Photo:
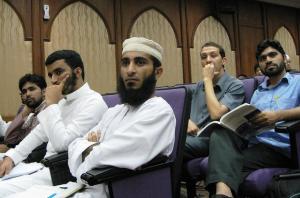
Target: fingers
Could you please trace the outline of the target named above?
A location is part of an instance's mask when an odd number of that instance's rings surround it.
[[[1,177],[8,174],[12,168],[12,164],[9,159],[6,159],[9,157],[5,157],[4,160],[2,160],[0,168],[0,175]]]
[[[70,76],[68,73],[61,81],[59,85],[59,86],[63,87],[66,81]]]
[[[187,133],[189,134],[193,134],[197,133],[199,129],[197,125],[191,120],[189,120],[188,124],[188,128]]]
[[[100,133],[96,132],[90,132],[88,135],[88,141],[94,142],[98,142],[100,138]]]

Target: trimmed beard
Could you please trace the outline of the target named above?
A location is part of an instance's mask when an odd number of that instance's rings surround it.
[[[268,70],[266,70],[266,69],[262,71],[261,69],[261,71],[263,74],[269,77],[277,76],[277,75],[281,74],[286,67],[286,65],[284,61],[280,62],[282,63],[276,64],[276,69]]]
[[[65,95],[69,94],[75,91],[75,87],[77,80],[76,74],[73,71],[71,75],[67,80],[66,79],[62,92],[62,94]]]
[[[29,108],[34,109],[38,107],[43,101],[44,98],[42,96],[41,99],[40,97],[38,101],[33,100],[32,102],[31,102],[27,100],[26,100],[23,102],[22,103],[29,107]]]
[[[155,90],[156,84],[156,78],[154,70],[153,72],[149,77],[145,78],[143,82],[141,87],[137,89],[127,88],[126,87],[123,80],[121,76],[119,76],[118,81],[117,90],[121,99],[122,104],[123,103],[126,103],[130,105],[135,107],[140,105],[142,104],[150,98],[153,94]]]

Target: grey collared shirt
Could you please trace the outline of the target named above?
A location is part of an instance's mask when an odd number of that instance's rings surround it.
[[[214,87],[214,90],[218,101],[224,105],[231,110],[236,107],[243,103],[244,99],[245,92],[244,90],[243,83],[239,80],[229,75],[225,72],[218,81]],[[190,119],[197,124],[200,128],[212,121],[210,118],[209,113],[207,107],[205,94],[204,83],[205,82],[201,81],[188,89],[192,93],[191,110]]]

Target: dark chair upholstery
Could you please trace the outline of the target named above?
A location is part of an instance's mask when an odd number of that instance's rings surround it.
[[[256,198],[263,197],[267,191],[268,185],[272,179],[273,175],[281,174],[286,172],[289,170],[286,168],[265,168],[254,171],[248,175],[241,185],[239,191],[239,197],[251,197]],[[186,168],[189,176],[188,185],[187,183],[188,191],[188,197],[193,197],[195,194],[195,183],[197,180],[201,180],[205,179],[208,166],[208,157],[204,158],[193,159],[186,164]],[[292,152],[292,158],[294,161],[294,166],[299,168],[300,160],[300,133],[296,133],[300,130],[300,121],[294,121],[281,124],[276,127],[276,131],[281,132],[289,133],[290,137]],[[241,80],[243,81],[246,93],[246,98],[245,102],[250,102],[251,97],[257,85],[261,83],[264,80],[265,76],[256,76],[254,81],[247,79]],[[255,85],[251,83],[257,84]]]
[[[123,169],[109,167],[103,170],[103,168],[99,169],[94,169],[82,175],[82,178],[92,185],[104,182],[108,184],[110,191],[110,197],[120,197],[124,198],[129,197],[157,197],[168,198],[179,197],[181,168],[182,160],[182,153],[185,142],[187,126],[190,110],[190,99],[185,88],[183,87],[177,87],[175,88],[157,89],[155,95],[164,98],[170,105],[173,109],[176,117],[176,125],[174,150],[168,160],[164,161],[158,161],[158,163],[153,163],[147,164],[142,168],[134,171]]]

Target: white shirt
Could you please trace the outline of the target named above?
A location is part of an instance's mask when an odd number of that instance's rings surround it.
[[[70,143],[75,139],[86,134],[89,130],[99,122],[107,108],[107,106],[100,94],[90,89],[89,85],[86,82],[81,88],[65,96],[65,99],[60,100],[58,104],[52,104],[38,114],[38,119],[40,124],[35,127],[20,143],[15,149],[11,149],[6,153],[14,162],[16,164],[25,159],[32,151],[34,149],[41,144],[48,141],[46,157],[62,151],[66,151]]]
[[[80,181],[80,175],[96,167],[107,165],[124,168],[134,169],[144,164],[152,159],[159,154],[170,155],[173,149],[175,135],[176,119],[172,109],[166,101],[159,97],[152,97],[140,106],[135,108],[129,105],[122,104],[109,109],[103,116],[103,118],[98,125],[91,130],[101,132],[100,144],[94,147],[90,153],[82,163],[82,153],[86,148],[95,143],[87,141],[87,134],[85,137],[77,139],[71,143],[68,150],[69,156],[69,165],[71,173]]]
[[[5,136],[5,133],[7,129],[9,126],[9,125],[11,122],[6,123],[2,118],[0,114],[0,136]]]

